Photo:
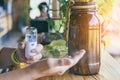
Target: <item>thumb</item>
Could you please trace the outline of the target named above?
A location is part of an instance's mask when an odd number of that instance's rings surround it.
[[[74,64],[74,65],[81,59],[82,59],[85,54],[86,51],[83,49],[74,53],[73,54],[72,56],[71,54],[71,58]]]

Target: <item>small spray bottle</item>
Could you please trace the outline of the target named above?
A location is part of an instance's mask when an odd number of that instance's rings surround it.
[[[28,58],[31,56],[32,56],[36,55],[32,53],[31,50],[36,48],[37,46],[37,29],[33,27],[28,27],[26,30],[25,41],[26,39],[26,44],[25,53],[25,57]]]

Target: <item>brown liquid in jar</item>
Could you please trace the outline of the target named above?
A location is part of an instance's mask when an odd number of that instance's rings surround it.
[[[83,58],[79,61],[77,65],[76,64],[73,68],[72,67],[70,71],[73,73],[77,74],[86,75],[97,74],[99,72],[100,66],[100,25],[98,17],[95,14],[95,8],[90,6],[95,4],[93,3],[84,3],[81,5],[88,5],[91,7],[89,8],[88,6],[85,8],[84,8],[80,6],[79,8],[78,4],[79,6],[81,3],[79,4],[78,3],[74,5],[71,11],[71,15],[69,29],[69,33],[68,48],[68,52],[69,54],[73,54],[75,51],[79,51],[81,49],[85,49],[86,51],[86,53]],[[76,6],[77,5],[77,8]]]

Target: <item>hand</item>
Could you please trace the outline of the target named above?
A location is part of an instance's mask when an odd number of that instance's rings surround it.
[[[22,62],[28,63],[28,64],[36,62],[42,58],[41,50],[43,49],[42,45],[40,44],[37,45],[36,49],[33,49],[31,52],[36,55],[32,56],[31,56],[28,58],[25,57],[25,44],[26,43],[22,42],[20,43],[19,43],[17,52],[16,53],[18,57],[18,59]]]
[[[64,74],[64,72],[73,66],[82,58],[85,53],[85,50],[81,50],[68,57],[62,58],[57,58],[59,59],[55,58],[51,58],[43,59],[33,64],[28,67],[27,68],[29,72],[35,72],[31,74],[37,75],[37,78],[45,76],[53,75],[57,74],[60,75]]]
[[[19,69],[11,71],[7,73],[1,74],[0,77],[1,80],[16,80],[17,77],[18,79],[19,80],[35,80],[41,77],[52,75],[59,74],[57,75],[61,75],[65,73],[64,72],[73,66],[81,59],[82,59],[82,58],[85,53],[85,51],[83,50],[81,50],[68,57],[56,59],[57,58],[52,58],[42,59],[38,61],[37,62],[32,64],[29,66],[22,69]]]

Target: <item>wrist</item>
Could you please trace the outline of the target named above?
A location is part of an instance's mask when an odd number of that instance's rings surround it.
[[[30,66],[32,65],[29,66],[25,68],[24,69],[25,74],[28,74],[29,78],[28,80],[35,80],[41,77],[43,77],[42,73],[38,73],[38,71],[32,67]]]
[[[38,78],[50,75],[50,70],[49,72],[50,68],[48,63],[48,59],[44,59],[39,61],[35,63],[34,63],[29,66],[25,68],[27,73],[32,73],[30,74],[34,76],[31,76],[35,79],[39,79]]]
[[[17,55],[16,51],[17,51],[16,49],[13,53],[12,51],[11,58],[11,59],[14,65],[18,65],[19,68],[24,68],[26,66],[25,63],[21,62]]]
[[[11,55],[11,59],[14,64],[19,65],[20,61],[17,59],[16,50],[14,50]]]

